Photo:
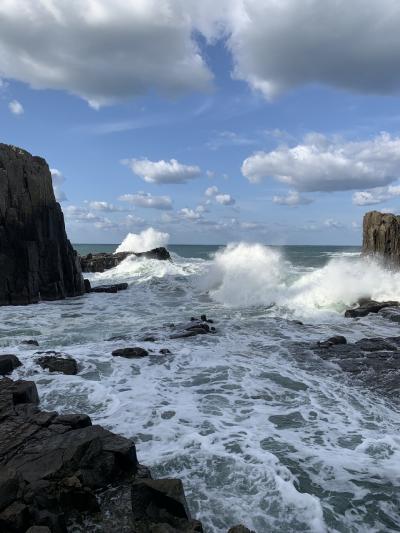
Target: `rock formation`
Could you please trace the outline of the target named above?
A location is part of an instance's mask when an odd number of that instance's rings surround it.
[[[137,253],[131,252],[105,253],[89,254],[80,258],[81,266],[83,272],[90,272],[94,273],[99,272],[103,272],[108,269],[114,268],[129,256],[134,255],[139,258],[142,257],[150,259],[165,260],[171,260],[171,257],[167,249],[163,247],[159,247],[149,251]]]
[[[400,265],[400,216],[396,216],[392,214],[381,213],[377,211],[373,211],[365,214],[363,222],[363,254],[379,254],[389,262],[396,265]]]
[[[85,292],[78,256],[67,238],[62,211],[54,196],[50,171],[46,161],[40,157],[33,156],[22,149],[0,143],[0,305],[22,305],[36,303],[41,300],[53,300],[80,295]]]

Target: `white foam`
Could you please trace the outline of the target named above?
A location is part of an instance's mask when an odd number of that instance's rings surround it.
[[[116,253],[121,252],[141,252],[148,251],[155,248],[165,246],[168,244],[170,236],[168,233],[161,232],[150,227],[138,234],[128,233],[125,238],[116,250]]]
[[[305,314],[321,310],[342,311],[344,307],[352,305],[361,297],[369,297],[377,300],[400,299],[400,273],[385,269],[376,259],[357,257],[340,257],[331,259],[324,267],[301,272],[286,261],[279,252],[259,244],[238,243],[230,245],[225,249],[217,253],[204,282],[204,286],[216,301],[236,307],[277,304]]]

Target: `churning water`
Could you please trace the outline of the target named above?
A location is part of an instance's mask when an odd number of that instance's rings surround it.
[[[400,416],[397,405],[382,394],[374,393],[332,364],[322,361],[310,352],[308,359],[297,355],[296,341],[314,342],[338,333],[353,341],[365,336],[396,335],[398,327],[378,316],[355,320],[343,318],[343,310],[362,296],[400,300],[400,274],[386,271],[377,263],[360,258],[358,248],[288,247],[281,249],[242,243],[223,248],[195,246],[172,247],[173,263],[129,257],[116,268],[101,274],[90,274],[92,284],[127,281],[130,288],[117,294],[90,294],[80,298],[31,306],[0,309],[0,351],[16,353],[24,364],[14,375],[36,380],[44,409],[87,412],[95,422],[135,440],[141,462],[150,466],[155,476],[182,477],[192,513],[202,520],[207,532],[226,532],[229,526],[241,522],[259,532],[387,532],[400,530]],[[57,350],[75,357],[81,369],[77,377],[48,373],[34,363],[35,348],[20,345],[22,339],[37,338],[41,350]],[[217,334],[170,341],[164,323],[179,323],[204,313],[215,320]],[[141,346],[155,351],[147,358],[135,361],[110,356],[114,349],[129,346]],[[155,342],[140,341],[150,332],[160,339]],[[159,355],[160,348],[169,348],[171,355]],[[96,251],[95,245],[80,251]]]

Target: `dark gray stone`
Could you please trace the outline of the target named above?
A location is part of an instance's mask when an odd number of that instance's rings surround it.
[[[5,355],[0,355],[0,375],[5,375],[10,373],[16,368],[17,368],[22,365],[22,364],[19,359],[15,355],[9,354],[3,354]]]
[[[140,347],[128,347],[130,348],[126,348],[118,349],[113,351],[112,354],[114,357],[135,358],[141,358],[149,355],[148,351]]]
[[[85,292],[79,259],[66,235],[62,210],[54,196],[50,170],[45,160],[16,147],[0,144],[0,305],[22,305],[36,303],[41,300],[55,300],[80,295]]]
[[[253,530],[251,530],[241,524],[239,525],[234,526],[228,530],[228,533],[255,533],[255,531]]]
[[[378,302],[371,300],[363,300],[358,307],[351,309],[345,310],[345,317],[352,318],[357,318],[364,317],[372,313],[377,313],[385,308],[398,307],[400,304],[399,302],[395,301]]]
[[[133,252],[103,253],[93,254],[89,254],[80,258],[81,266],[83,272],[104,272],[104,271],[115,267],[129,256],[133,255],[140,258],[141,257],[150,259],[165,260],[171,260],[171,257],[167,249],[163,247],[159,247],[146,252],[135,253]]]
[[[78,372],[78,366],[76,360],[72,358],[68,358],[49,355],[38,358],[37,362],[43,369],[47,369],[51,372],[59,372],[68,375],[76,375]]]
[[[116,293],[122,290],[124,290],[128,289],[128,283],[118,283],[120,284],[104,285],[93,287],[91,288],[90,292],[97,293]]]

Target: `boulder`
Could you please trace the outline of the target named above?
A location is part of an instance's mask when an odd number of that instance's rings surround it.
[[[126,290],[128,287],[128,283],[118,283],[120,284],[104,285],[93,287],[91,288],[89,292],[98,293],[116,293],[122,290]]]
[[[159,247],[149,251],[137,253],[131,252],[105,253],[90,254],[80,257],[80,263],[83,272],[103,272],[106,270],[116,267],[129,256],[135,256],[139,258],[144,258],[162,260],[171,260],[171,257],[167,249],[163,247]]]
[[[78,367],[77,363],[75,359],[71,358],[60,357],[55,355],[48,355],[39,358],[36,362],[44,369],[47,369],[51,372],[59,372],[68,375],[76,375],[78,372]]]
[[[241,524],[239,525],[234,526],[228,530],[228,533],[255,533],[254,530],[251,530],[244,526],[244,525]]]
[[[320,347],[328,347],[333,345],[342,344],[347,344],[347,339],[343,336],[339,335],[328,338],[327,340],[321,342],[317,342]]]
[[[81,295],[85,292],[79,259],[66,235],[62,210],[54,195],[50,170],[45,160],[14,146],[0,144],[0,305],[22,305],[36,303],[41,300],[54,300]]]
[[[117,349],[112,352],[112,356],[117,357],[122,357],[130,359],[131,358],[140,358],[145,357],[149,355],[148,351],[140,347],[129,347],[127,348]]]
[[[5,355],[0,355],[0,375],[5,375],[10,373],[16,368],[22,365],[20,361],[17,356],[10,354],[3,354]]]
[[[378,302],[377,301],[364,299],[365,300],[360,301],[360,305],[358,307],[346,310],[344,316],[348,318],[357,318],[364,317],[372,313],[377,313],[385,308],[394,307],[398,307],[400,304],[398,301],[394,301]]]

